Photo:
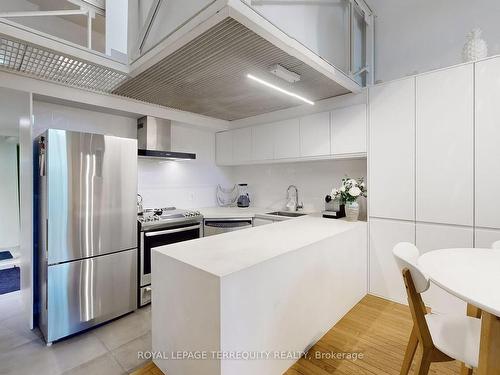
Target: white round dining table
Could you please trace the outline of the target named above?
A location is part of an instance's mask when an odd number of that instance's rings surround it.
[[[430,279],[436,285],[468,303],[482,310],[482,323],[479,365],[477,375],[500,375],[500,250],[472,248],[451,248],[431,251],[420,256],[418,262],[420,268]]]

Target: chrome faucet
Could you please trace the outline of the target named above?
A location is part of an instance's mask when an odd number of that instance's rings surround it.
[[[295,191],[295,211],[298,211],[299,209],[303,209],[303,205],[302,201],[299,205],[298,188],[294,185],[290,185],[287,189],[287,201],[291,200],[290,199],[290,189],[294,189]]]

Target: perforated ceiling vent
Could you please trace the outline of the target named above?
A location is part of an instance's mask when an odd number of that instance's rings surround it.
[[[298,59],[290,55],[232,18],[227,18],[222,21],[143,72],[125,82],[112,92],[116,94],[144,101],[226,120],[234,120],[295,106],[302,105],[301,101],[276,92],[248,79],[247,74],[252,74],[290,91],[314,101],[344,94],[350,91]],[[278,64],[301,76],[300,82],[289,83],[269,73],[269,67]]]
[[[15,40],[5,36],[0,36],[0,69],[22,73],[38,78],[76,87],[109,93],[128,77],[125,74],[102,66],[68,56],[65,56],[57,52],[22,41]]]

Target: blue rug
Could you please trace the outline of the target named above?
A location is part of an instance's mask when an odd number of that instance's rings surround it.
[[[12,259],[13,257],[10,251],[0,251],[0,261],[3,260]]]
[[[16,291],[20,289],[20,268],[16,267],[7,269],[0,270],[0,295]]]

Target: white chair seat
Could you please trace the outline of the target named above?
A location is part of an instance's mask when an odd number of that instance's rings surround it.
[[[479,352],[481,328],[481,319],[458,315],[452,315],[428,314],[425,316],[435,347],[447,355],[472,367],[477,368],[479,360]]]

